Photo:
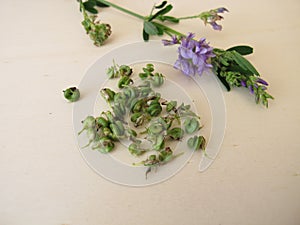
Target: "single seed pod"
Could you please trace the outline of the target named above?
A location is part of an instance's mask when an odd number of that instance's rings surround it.
[[[147,112],[153,117],[157,116],[162,112],[162,108],[160,104],[158,103],[154,104],[153,104],[148,107]]]
[[[155,135],[159,134],[165,130],[162,124],[156,122],[151,124],[150,125],[148,129],[147,128],[148,132],[149,133]]]
[[[194,117],[192,118],[188,118],[184,121],[185,131],[189,134],[190,134],[198,130],[200,127],[199,121],[195,118]]]
[[[132,79],[131,79],[127,76],[122,76],[119,81],[118,83],[118,87],[121,89],[133,82]]]
[[[108,88],[103,88],[105,89],[101,89],[100,92],[101,96],[108,102],[110,102],[114,100],[115,92]]]
[[[133,113],[131,116],[131,121],[134,123],[136,123],[137,120],[139,120],[137,119],[143,115],[143,113],[141,112],[135,112],[137,113]]]
[[[161,87],[159,86],[163,85],[164,81],[164,77],[163,75],[159,73],[155,73],[151,80],[152,85],[155,87]]]
[[[110,126],[112,133],[118,137],[123,136],[125,131],[124,127],[121,121],[115,121],[114,123],[110,124]]]
[[[108,138],[106,137],[102,137],[100,140],[101,146],[98,150],[103,153],[107,153],[112,151],[113,150],[115,146],[113,142]]]
[[[141,148],[139,143],[134,143],[136,142],[132,143],[131,143],[128,148],[129,151],[132,155],[139,156],[146,152],[146,150]]]
[[[83,131],[87,129],[92,128],[94,129],[96,125],[96,122],[94,117],[92,116],[88,116],[82,121],[81,121],[83,125],[83,127],[81,131],[79,131],[78,135],[80,135]]]
[[[154,148],[152,149],[158,151],[162,149],[163,149],[165,145],[164,136],[162,135],[157,135],[155,138],[155,142],[152,147]]]
[[[132,113],[141,112],[143,108],[145,103],[144,99],[139,99],[139,100],[132,102],[134,103],[132,108],[131,109]]]
[[[202,136],[195,136],[190,138],[189,138],[187,143],[189,148],[194,149],[192,150],[197,150],[201,149],[203,150],[205,149],[206,141],[204,137]]]
[[[96,118],[96,123],[97,123],[99,127],[108,127],[109,126],[109,122],[103,117],[101,116]]]
[[[181,128],[177,127],[173,128],[167,131],[167,135],[173,139],[175,140],[179,140],[183,138],[184,134],[184,132]]]
[[[127,65],[121,65],[119,68],[119,74],[122,76],[129,76],[131,75],[133,71],[132,68],[131,68]]]
[[[75,87],[71,87],[63,91],[64,96],[67,100],[71,102],[75,102],[75,101],[79,100],[80,96],[80,93],[78,88]]]
[[[177,101],[171,101],[169,102],[168,102],[166,107],[166,111],[169,112],[175,109],[176,109],[177,103]]]

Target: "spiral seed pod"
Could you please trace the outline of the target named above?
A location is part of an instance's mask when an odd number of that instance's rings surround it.
[[[115,122],[113,121],[115,120],[113,114],[109,111],[104,111],[106,112],[102,112],[102,115],[106,117],[109,123]]]
[[[153,135],[157,135],[161,133],[165,130],[162,124],[155,122],[153,123],[151,123],[148,129],[147,128],[149,134]]]
[[[190,134],[198,130],[200,127],[199,121],[195,118],[194,117],[192,118],[188,118],[184,121],[185,131],[189,134]]]
[[[78,135],[80,135],[83,131],[91,128],[95,128],[96,124],[95,118],[92,116],[88,116],[82,121],[81,122],[83,126],[83,129],[80,131],[79,131]]]
[[[194,149],[192,150],[197,150],[201,149],[203,150],[205,149],[206,141],[204,137],[202,136],[195,136],[190,138],[189,138],[187,143],[189,148]]]
[[[138,142],[133,142],[135,143],[131,143],[128,148],[129,151],[132,155],[139,156],[145,153],[147,150],[141,148],[140,143]]]
[[[166,111],[169,112],[176,109],[177,103],[177,101],[172,101],[168,102],[166,107]]]
[[[133,71],[132,68],[131,68],[127,65],[121,65],[119,68],[119,74],[122,76],[129,76],[131,75]]]
[[[104,137],[100,138],[100,139],[97,144],[94,148],[95,149],[101,152],[102,153],[106,153],[111,152],[114,148],[115,146],[113,142],[107,137]]]
[[[184,134],[184,132],[181,128],[177,127],[173,128],[167,131],[167,135],[171,138],[175,140],[179,140],[183,138]]]
[[[163,85],[164,81],[164,77],[163,75],[159,73],[155,73],[151,80],[152,85],[155,87],[161,87],[159,86]]]
[[[155,138],[155,142],[152,147],[154,151],[155,150],[158,151],[164,148],[165,144],[164,136],[162,135],[157,135]]]
[[[105,89],[101,89],[100,92],[101,96],[108,102],[112,102],[114,100],[115,92],[108,88],[103,88]]]
[[[114,123],[110,124],[110,126],[112,133],[116,135],[118,137],[120,137],[124,135],[125,130],[123,125],[121,121],[115,121]]]
[[[121,89],[130,84],[134,81],[127,76],[122,76],[119,81],[118,83],[118,87]]]
[[[157,104],[153,104],[148,107],[147,112],[153,117],[157,116],[162,112],[162,108],[160,104],[161,103],[155,103]]]
[[[135,102],[135,99],[132,103],[131,113],[132,111],[132,113],[141,112],[145,104],[145,100],[144,99],[141,99],[137,100]]]
[[[109,126],[109,122],[103,117],[101,116],[96,118],[96,122],[99,127],[108,127]]]

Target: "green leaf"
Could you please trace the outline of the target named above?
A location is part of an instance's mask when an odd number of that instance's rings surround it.
[[[231,89],[230,85],[229,84],[224,77],[223,77],[218,74],[217,75],[218,79],[220,80],[227,90],[228,91],[232,90]]]
[[[149,39],[149,34],[145,32],[145,29],[143,29],[143,39],[144,41],[148,41]]]
[[[241,68],[245,70],[249,70],[252,73],[259,76],[259,73],[258,72],[252,64],[245,58],[240,54],[236,51],[234,50],[229,52],[233,53],[232,54],[233,59]]]
[[[160,5],[154,7],[157,9],[160,9],[164,7],[167,3],[167,1],[163,1]]]
[[[166,16],[160,15],[162,16],[158,16],[157,19],[163,22],[166,21],[168,21],[174,23],[179,23],[180,20],[174,17],[170,16]]]
[[[97,14],[98,13],[97,9],[93,8],[96,6],[96,1],[92,0],[90,0],[83,3],[83,5],[85,10],[93,14]]]
[[[253,53],[253,48],[249,46],[241,45],[239,46],[234,46],[226,50],[227,51],[235,51],[242,55],[248,55]]]
[[[97,6],[102,8],[109,7],[109,5],[107,5],[97,0],[96,0],[96,4]]]
[[[149,21],[151,21],[157,17],[161,15],[165,15],[166,14],[172,10],[173,6],[169,4],[170,5],[168,5],[164,8],[160,10],[156,13],[154,15],[150,16]]]
[[[144,30],[147,34],[152,35],[156,35],[160,32],[159,31],[155,25],[151,22],[147,21],[144,21]]]

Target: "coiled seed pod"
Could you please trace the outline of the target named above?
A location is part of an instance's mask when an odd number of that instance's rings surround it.
[[[188,147],[194,150],[198,150],[200,149],[204,150],[205,149],[206,141],[204,137],[202,136],[196,136],[189,138],[187,142]]]
[[[101,116],[96,118],[96,122],[99,127],[108,127],[109,126],[109,122],[103,117]]]
[[[101,96],[108,102],[112,102],[114,100],[115,92],[108,88],[103,88],[105,89],[101,89],[100,92]]]
[[[156,104],[152,104],[148,107],[147,112],[153,117],[157,116],[162,112],[162,108],[160,104],[161,103],[154,103]]]
[[[122,76],[119,81],[118,83],[118,87],[121,89],[130,84],[134,81],[127,76]]]
[[[155,87],[161,87],[159,86],[163,85],[164,81],[164,77],[163,75],[159,73],[155,73],[151,80],[152,85]]]
[[[181,128],[177,127],[173,128],[167,131],[167,135],[171,138],[175,140],[179,140],[183,138],[184,134],[184,132]]]
[[[196,118],[192,117],[193,118],[188,118],[184,121],[185,131],[189,134],[190,134],[196,131],[200,128],[200,126],[199,122]]]

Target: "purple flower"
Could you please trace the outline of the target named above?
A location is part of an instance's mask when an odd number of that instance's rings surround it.
[[[224,18],[217,13],[221,13],[228,12],[228,10],[226,8],[222,7],[215,9],[205,12],[201,13],[199,17],[203,20],[205,25],[208,24],[210,24],[213,28],[215,30],[222,30],[222,26],[216,23],[220,20]]]
[[[268,86],[268,83],[264,80],[260,78],[257,78],[256,82],[262,84],[266,86]]]
[[[246,87],[247,85],[245,81],[243,80],[240,81],[240,82],[243,87]]]
[[[195,35],[191,33],[189,33],[187,37],[181,39],[181,43],[179,47],[178,48],[178,54],[179,52],[178,58],[174,65],[175,68],[181,70],[184,74],[189,75],[195,75],[196,73],[200,75],[206,70],[209,68],[212,68],[212,66],[209,62],[210,58],[215,56],[213,53],[213,48],[209,46],[206,42],[205,38],[203,38],[198,41],[197,41],[193,39]]]
[[[170,37],[173,39],[169,40],[163,39],[162,42],[164,46],[166,46],[178,44],[180,43],[180,41],[177,36],[173,35],[175,36]]]

